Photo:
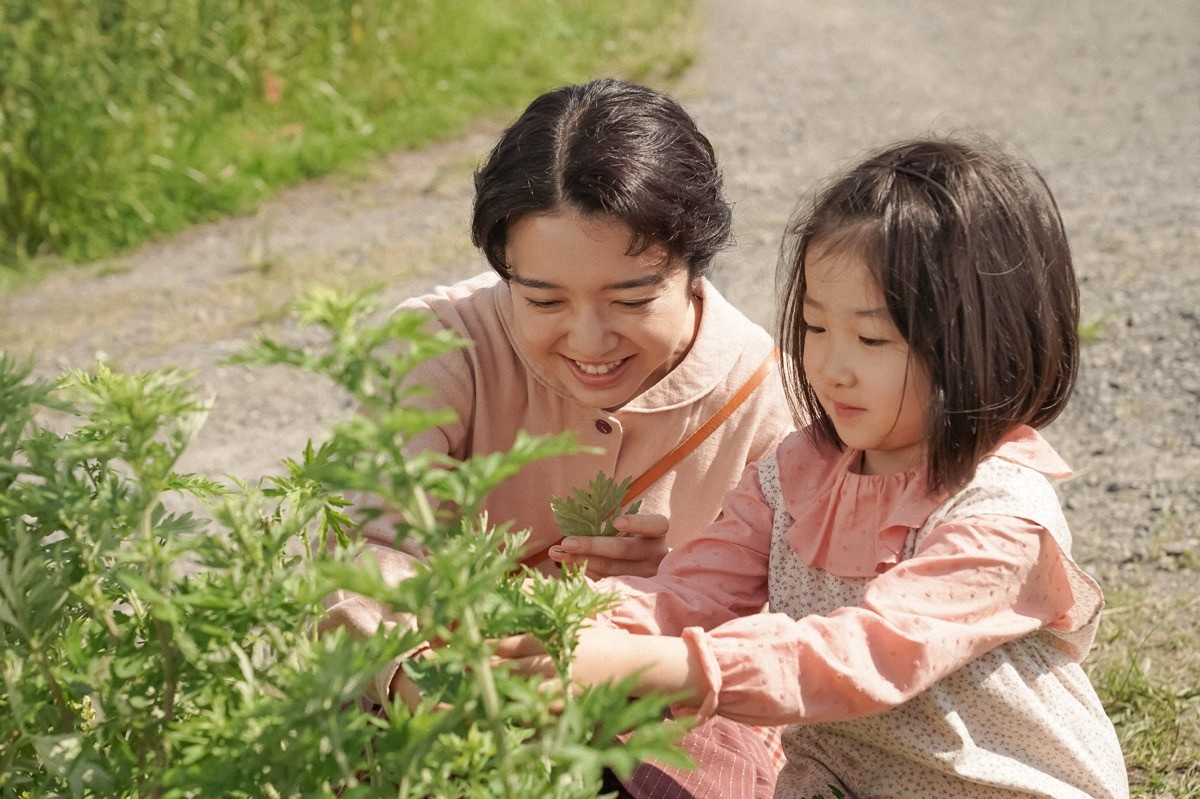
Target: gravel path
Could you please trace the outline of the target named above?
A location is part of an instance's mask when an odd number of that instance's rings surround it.
[[[775,250],[785,221],[804,190],[869,147],[909,135],[969,128],[986,132],[1035,160],[1058,196],[1074,246],[1090,333],[1078,394],[1048,435],[1079,472],[1063,489],[1082,559],[1102,576],[1135,569],[1150,584],[1173,582],[1200,567],[1200,316],[1200,6],[1188,0],[1135,4],[1113,0],[1080,1],[803,3],[786,0],[707,0],[699,60],[675,90],[717,145],[724,162],[739,244],[720,264],[716,281],[729,298],[767,326],[772,321]],[[254,217],[201,226],[122,258],[50,279],[30,290],[0,298],[0,334],[14,352],[37,351],[43,370],[90,365],[98,355],[125,369],[177,364],[194,371],[217,407],[184,465],[201,471],[255,475],[267,471],[347,407],[332,391],[285,371],[239,369],[217,363],[251,337],[253,327],[276,327],[283,304],[301,285],[316,279],[388,280],[387,297],[397,299],[483,268],[465,237],[469,172],[499,128],[496,120],[452,143],[385,159],[361,181],[318,181],[284,193]]]

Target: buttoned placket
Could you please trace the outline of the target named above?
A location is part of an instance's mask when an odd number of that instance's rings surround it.
[[[624,438],[624,428],[619,419],[614,415],[595,412],[581,423],[579,433],[580,444],[598,447],[606,453],[601,457],[603,470],[612,477],[616,468]]]

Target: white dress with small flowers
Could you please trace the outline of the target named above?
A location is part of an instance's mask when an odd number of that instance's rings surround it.
[[[999,646],[958,669],[903,705],[872,716],[833,723],[789,726],[782,739],[788,761],[778,780],[776,798],[809,799],[813,797],[950,799],[1037,797],[1123,799],[1128,796],[1128,779],[1113,728],[1079,663],[1091,645],[1099,613],[1080,629],[1068,634],[1045,629]],[[1071,537],[1050,481],[1034,470],[994,457],[984,460],[970,484],[936,509],[923,527],[910,533],[904,552],[909,555],[927,532],[945,521],[984,515],[1012,516],[1037,522],[1049,531],[1067,554]],[[763,493],[774,512],[769,584],[771,610],[799,619],[811,614],[825,615],[860,602],[871,577],[840,577],[802,563],[785,538],[793,522],[783,504],[774,452],[758,464]]]

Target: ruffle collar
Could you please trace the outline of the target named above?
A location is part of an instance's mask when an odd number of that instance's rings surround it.
[[[806,431],[797,432],[779,445],[777,459],[782,502],[793,521],[785,536],[801,562],[841,577],[872,577],[886,571],[900,561],[910,531],[921,527],[946,496],[946,492],[928,493],[923,470],[877,475],[861,475],[862,451],[855,450],[840,451],[828,445],[814,446]],[[992,455],[1035,469],[1054,478],[1070,475],[1070,469],[1042,437],[1030,427],[1019,427],[1003,440]]]
[[[794,520],[785,537],[802,563],[842,577],[873,577],[899,562],[910,530],[921,525],[939,503],[939,497],[929,495],[923,473],[912,471],[879,475],[859,474],[863,452],[854,449],[840,452],[831,447],[814,448],[804,431],[783,442],[778,449],[779,478],[784,507]]]

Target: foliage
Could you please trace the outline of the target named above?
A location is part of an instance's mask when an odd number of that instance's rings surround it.
[[[8,0],[0,5],[0,267],[54,252],[73,260],[95,258],[197,220],[250,208],[276,189],[395,148],[415,146],[454,134],[479,115],[508,110],[553,85],[610,72],[637,78],[677,70],[687,48],[686,36],[656,34],[677,27],[691,0],[661,2],[565,0],[339,0],[323,3],[282,0],[248,4],[237,0],[55,0]]]
[[[1200,687],[1195,680],[1195,610],[1197,603],[1194,593],[1166,598],[1147,596],[1148,591],[1123,589],[1110,592],[1097,641],[1097,650],[1087,663],[1087,671],[1116,730],[1130,776],[1132,797],[1188,796],[1200,795],[1200,765],[1195,757],[1200,745]]]
[[[328,334],[323,344],[302,350],[263,340],[245,359],[298,365],[334,380],[354,396],[362,410],[271,478],[229,486],[174,468],[206,412],[183,375],[168,372],[124,376],[99,366],[93,376],[77,372],[54,384],[31,379],[31,368],[0,359],[0,796],[146,797],[373,797],[595,797],[604,766],[625,772],[647,755],[671,759],[672,726],[659,723],[664,699],[629,700],[620,686],[572,690],[565,668],[578,626],[607,601],[580,578],[547,579],[515,568],[522,535],[488,525],[475,511],[483,494],[524,462],[569,450],[569,440],[522,438],[511,453],[455,464],[429,454],[406,457],[402,442],[438,417],[409,407],[415,390],[403,387],[402,376],[414,363],[460,345],[447,337],[423,335],[417,319],[394,315],[375,325],[367,296],[316,291],[308,297],[304,315]],[[410,580],[391,586],[356,546],[328,541],[352,531],[344,497],[351,489],[375,492],[406,514],[402,531],[434,553]],[[378,600],[413,623],[356,642],[342,630],[316,635],[322,599],[335,585]],[[556,697],[525,677],[491,668],[489,638],[523,630],[535,632],[559,662],[562,692]],[[396,702],[383,715],[363,711],[359,699],[375,673],[419,642],[444,641],[434,657],[404,663],[428,698],[413,711]],[[640,727],[623,746],[614,734]]]
[[[619,484],[605,473],[599,472],[587,486],[575,489],[570,496],[561,498],[556,496],[551,496],[551,505],[562,536],[615,536],[617,532],[611,521],[623,514],[636,514],[640,507],[640,501],[633,502],[626,511],[622,509],[623,499],[632,481],[632,477],[628,477]]]

